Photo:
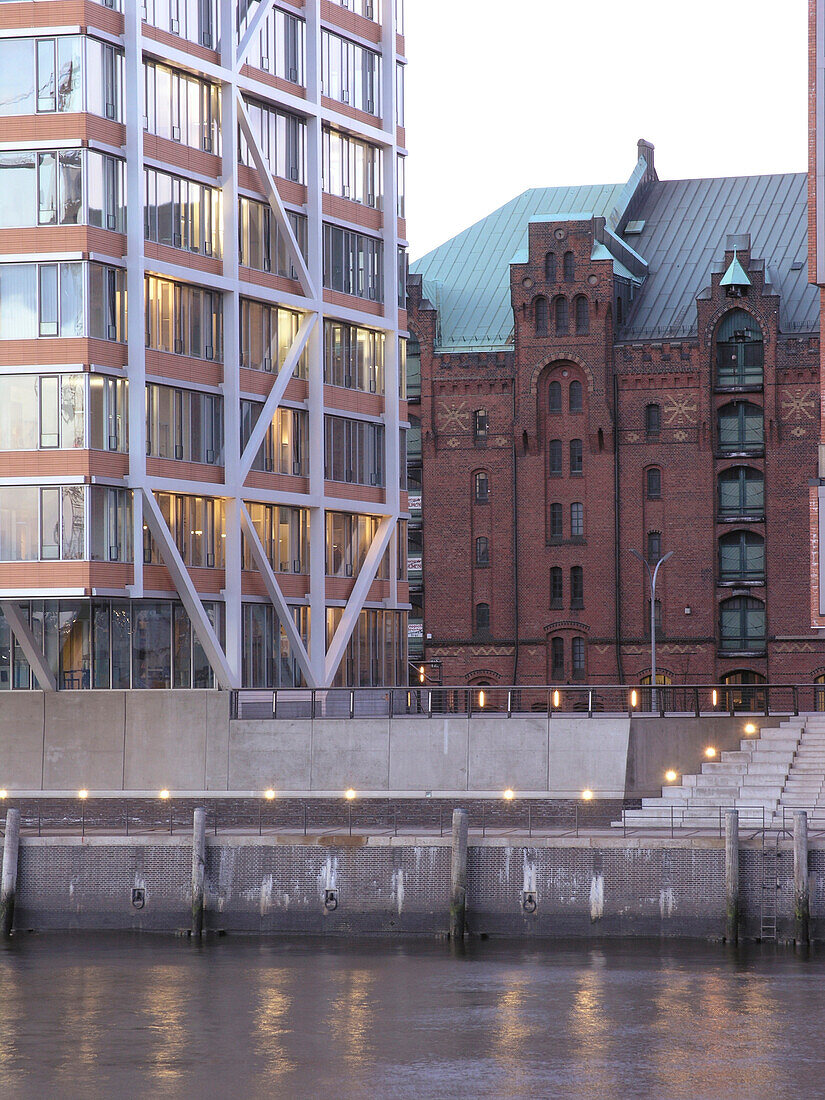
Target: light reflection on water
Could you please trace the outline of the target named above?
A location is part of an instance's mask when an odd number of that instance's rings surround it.
[[[184,940],[110,935],[22,937],[0,951],[0,1098],[53,1097],[334,1097],[338,1100],[563,1097],[575,1100],[635,1097],[744,1100],[820,1096],[825,1092],[825,1051],[819,1024],[825,1016],[825,958],[803,958],[783,949],[731,954],[722,947],[633,941],[600,944],[475,942],[458,956],[436,941],[224,939],[196,945]]]

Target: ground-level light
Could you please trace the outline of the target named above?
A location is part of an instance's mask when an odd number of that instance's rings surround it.
[[[709,746],[705,749],[704,754],[708,759],[716,758],[718,751],[714,746]]]
[[[677,772],[671,769],[665,772],[665,778],[668,783],[672,783],[676,781],[678,777]]]
[[[272,789],[268,789],[265,793],[265,798],[268,800],[273,800],[275,797],[275,791]]]
[[[514,791],[508,788],[503,792],[503,796],[505,800],[512,800],[514,797]]]
[[[356,793],[354,789],[350,788],[345,793],[345,798],[350,801],[356,798]]]
[[[592,800],[594,796],[593,791],[589,789],[582,790],[582,796],[581,796],[583,800],[588,801]]]

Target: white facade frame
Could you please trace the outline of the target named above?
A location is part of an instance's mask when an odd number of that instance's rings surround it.
[[[397,599],[398,522],[402,515],[400,493],[397,265],[398,245],[396,177],[396,61],[395,4],[385,0],[380,44],[362,42],[382,54],[382,121],[365,122],[321,104],[321,2],[307,0],[302,13],[306,22],[306,98],[273,87],[241,72],[248,52],[274,3],[260,0],[238,45],[235,39],[236,0],[220,0],[219,62],[201,60],[192,53],[145,36],[140,5],[129,0],[124,5],[124,120],[126,125],[128,352],[129,467],[125,483],[133,492],[134,577],[124,594],[140,600],[146,593],[142,547],[145,528],[150,530],[220,686],[229,689],[242,686],[242,535],[246,540],[308,686],[331,685],[385,552],[391,549],[390,597],[377,605],[392,611],[407,607]],[[146,457],[145,392],[144,278],[147,271],[212,288],[223,294],[223,340],[224,480],[220,483],[148,475]],[[144,55],[197,73],[221,85],[223,228],[222,276],[215,276],[189,268],[182,252],[179,264],[149,260],[145,256],[143,215]],[[381,147],[383,160],[384,301],[381,316],[360,308],[356,296],[345,307],[326,305],[323,288],[322,128],[325,122],[340,126]],[[338,497],[324,482],[324,322],[326,317],[385,332],[384,437],[385,503]],[[223,498],[225,514],[225,645],[221,645],[156,500],[157,490]],[[268,394],[246,447],[241,452],[239,331],[241,295],[299,310],[303,316],[295,341]],[[238,128],[250,149],[270,206],[298,274],[299,292],[280,292],[242,280],[238,260]],[[302,354],[308,358],[309,494],[245,486],[252,464]],[[307,253],[302,256],[277,185],[254,137],[243,93],[302,115],[307,123]],[[250,519],[244,500],[307,508],[310,516],[310,573],[308,597],[294,603],[310,606],[310,643],[305,649],[287,602]],[[326,512],[334,510],[378,516],[381,523],[348,599],[340,623],[327,651],[327,608],[341,603],[327,600],[325,558]],[[21,591],[0,590],[0,603],[42,689],[55,690],[54,677],[12,598],[21,599]],[[77,145],[69,140],[37,143],[37,147]],[[49,34],[41,28],[3,34]],[[165,162],[152,157],[147,162],[163,167]],[[29,597],[44,596],[43,590],[31,590]],[[20,478],[1,478],[8,485]]]

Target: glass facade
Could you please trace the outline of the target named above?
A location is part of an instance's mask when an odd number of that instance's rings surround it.
[[[42,151],[18,150],[0,152],[0,193],[4,197],[0,207],[0,228],[15,228],[44,225],[87,225],[121,232],[125,232],[125,163],[120,159],[88,149],[63,149]]]

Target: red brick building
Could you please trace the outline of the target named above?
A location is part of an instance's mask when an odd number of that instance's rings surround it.
[[[420,346],[420,400],[424,658],[438,663],[444,683],[644,682],[650,671],[649,591],[646,571],[630,550],[653,563],[672,550],[659,572],[656,607],[658,670],[664,682],[810,682],[825,674],[825,641],[811,625],[808,484],[816,475],[820,425],[818,292],[808,284],[806,176],[790,175],[660,182],[650,144],[640,141],[638,164],[626,184],[531,190],[411,266],[409,328]]]

